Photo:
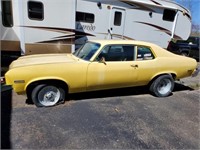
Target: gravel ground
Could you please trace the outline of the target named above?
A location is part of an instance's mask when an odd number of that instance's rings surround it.
[[[194,89],[200,89],[200,72],[199,72],[197,76],[195,77],[190,77],[184,78],[179,81],[177,82],[186,86],[188,86]],[[198,70],[200,71],[200,62],[198,62]]]

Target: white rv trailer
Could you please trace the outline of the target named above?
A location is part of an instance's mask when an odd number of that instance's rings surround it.
[[[163,0],[1,0],[1,16],[0,20],[1,30],[1,51],[19,51],[23,54],[50,53],[60,53],[71,52],[90,39],[128,39],[148,41],[159,45],[164,48],[167,48],[169,42],[172,38],[185,40],[189,37],[191,30],[191,16],[189,11],[185,8],[171,1]]]

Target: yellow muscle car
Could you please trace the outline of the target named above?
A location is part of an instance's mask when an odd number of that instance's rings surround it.
[[[52,106],[65,99],[66,94],[71,93],[83,92],[100,90],[127,87],[148,85],[150,92],[157,97],[163,97],[168,96],[172,93],[174,86],[174,80],[190,76],[194,73],[198,63],[194,59],[174,54],[154,44],[139,41],[125,40],[92,40],[94,41],[89,41],[72,54],[45,54],[25,56],[19,58],[15,61],[11,63],[9,70],[5,76],[7,85],[12,85],[15,92],[20,93],[18,94],[26,93],[29,98],[31,98],[35,105],[39,107],[44,106]]]

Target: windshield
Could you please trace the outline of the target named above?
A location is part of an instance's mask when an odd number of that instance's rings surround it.
[[[99,49],[100,45],[101,44],[95,43],[87,42],[89,43],[86,43],[79,49],[74,53],[74,55],[82,59],[86,60],[90,60],[97,50]]]

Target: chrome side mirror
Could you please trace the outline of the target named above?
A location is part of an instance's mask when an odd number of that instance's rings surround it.
[[[105,64],[106,65],[105,57],[102,57],[99,62]]]

